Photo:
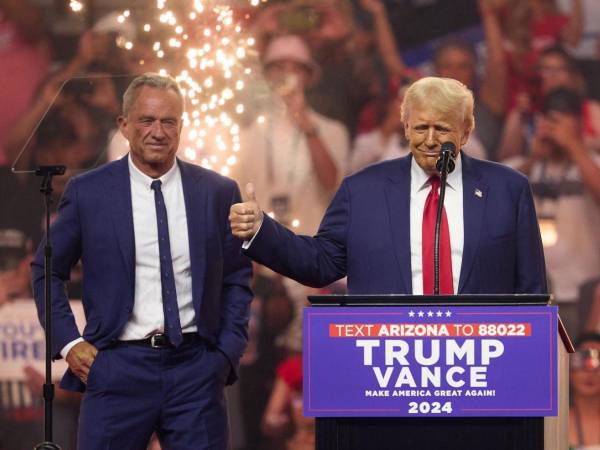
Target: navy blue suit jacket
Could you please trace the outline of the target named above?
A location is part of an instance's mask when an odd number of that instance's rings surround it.
[[[265,215],[261,228],[246,253],[258,262],[306,285],[320,287],[347,275],[349,294],[412,294],[410,231],[410,172],[412,155],[405,157],[373,165],[345,179],[325,214],[317,234],[313,237],[296,235]],[[547,289],[543,251],[531,192],[527,179],[516,171],[498,164],[474,159],[462,153],[464,229],[464,244],[458,294],[545,293]]]
[[[59,358],[61,349],[70,342],[80,337],[65,291],[65,282],[69,279],[71,268],[81,259],[83,267],[83,305],[87,322],[82,337],[100,350],[108,347],[119,338],[132,312],[134,301],[135,271],[135,243],[128,158],[124,158],[70,179],[59,206],[59,214],[50,231],[53,246],[52,299],[53,338],[52,349],[55,358]],[[189,240],[193,302],[198,333],[225,354],[235,368],[246,346],[249,306],[252,296],[249,286],[251,267],[249,260],[241,254],[239,241],[232,236],[228,219],[230,205],[240,201],[240,194],[235,182],[203,168],[177,160],[181,173],[189,236],[180,238]],[[34,295],[40,319],[44,323],[44,267],[42,242],[32,263]],[[83,391],[85,386],[68,370],[61,383],[62,388]],[[235,380],[235,371],[231,372],[229,383]]]

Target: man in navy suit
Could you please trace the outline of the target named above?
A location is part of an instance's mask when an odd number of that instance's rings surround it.
[[[69,367],[60,387],[84,392],[80,413],[79,448],[85,450],[99,449],[144,450],[154,431],[165,448],[178,450],[225,449],[227,445],[227,420],[222,387],[235,380],[236,367],[246,345],[251,292],[248,285],[251,274],[250,262],[241,254],[239,241],[232,236],[227,217],[231,205],[241,200],[237,186],[233,181],[175,158],[181,132],[184,101],[176,81],[169,77],[146,73],[133,81],[125,93],[119,127],[131,146],[128,156],[72,179],[60,202],[58,218],[52,226],[53,262],[52,285],[53,357],[65,357]],[[71,268],[81,259],[83,267],[83,304],[87,322],[82,337],[78,331],[64,290]],[[33,285],[40,318],[44,317],[44,287],[43,250],[41,246],[33,263]]]
[[[428,77],[415,82],[406,92],[401,111],[406,136],[411,147],[411,155],[371,166],[345,179],[329,207],[315,237],[297,236],[264,214],[255,200],[252,184],[246,186],[248,201],[231,206],[230,218],[233,234],[244,240],[245,251],[254,260],[304,284],[317,287],[326,285],[347,275],[349,294],[420,294],[432,292],[433,266],[432,259],[433,237],[432,216],[440,182],[436,168],[442,144],[449,141],[459,149],[466,143],[474,126],[472,92],[458,81],[444,78]],[[441,294],[484,294],[545,293],[547,289],[543,251],[531,193],[527,179],[512,169],[494,163],[477,160],[460,152],[456,156],[456,169],[448,176],[441,237]]]

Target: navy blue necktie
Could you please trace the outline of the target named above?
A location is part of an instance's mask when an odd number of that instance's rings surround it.
[[[162,292],[164,319],[165,319],[165,331],[172,345],[178,347],[182,342],[182,334],[174,276],[170,245],[167,213],[161,187],[162,182],[159,180],[154,180],[151,184],[151,188],[154,192],[158,230],[158,236]]]

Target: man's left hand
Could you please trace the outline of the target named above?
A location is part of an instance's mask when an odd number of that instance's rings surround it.
[[[66,361],[71,371],[85,384],[87,384],[88,377],[90,369],[97,355],[98,351],[92,344],[85,341],[83,341],[74,345],[69,351],[66,357]]]

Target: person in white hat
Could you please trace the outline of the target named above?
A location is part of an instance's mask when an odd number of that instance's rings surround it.
[[[320,70],[311,55],[308,46],[298,35],[286,35],[274,38],[266,48],[262,58],[264,75],[269,89],[269,98],[265,110],[260,112],[255,122],[241,132],[241,150],[238,181],[242,183],[251,180],[257,185],[257,192],[264,196],[263,202],[278,219],[306,233],[316,232],[321,217],[342,177],[349,147],[349,138],[342,124],[316,113],[307,103],[304,90],[318,79]]]

